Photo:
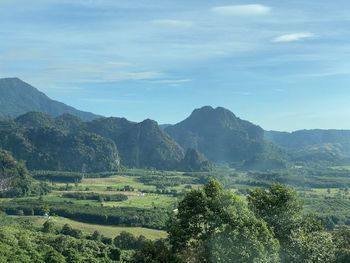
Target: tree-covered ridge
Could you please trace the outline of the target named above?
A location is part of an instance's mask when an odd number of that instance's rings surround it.
[[[194,149],[189,148],[186,152],[185,156],[181,162],[180,166],[182,170],[191,172],[192,171],[209,171],[212,169],[212,165],[210,161],[202,154],[196,150]]]
[[[34,194],[42,194],[47,191],[47,187],[43,184],[39,184],[34,182],[26,168],[23,162],[19,162],[16,160],[7,152],[0,149],[0,197],[19,197]]]
[[[119,158],[117,149],[114,143],[110,140],[95,134],[89,133],[83,130],[70,129],[71,125],[62,125],[63,118],[54,119],[50,118],[47,114],[30,112],[11,121],[0,123],[0,147],[9,151],[19,160],[25,160],[28,168],[32,170],[59,170],[85,172],[108,171],[118,169],[119,165]],[[67,114],[64,119],[67,119]]]
[[[194,110],[188,118],[181,122],[172,126],[165,127],[165,131],[172,137],[185,149],[193,148],[204,154],[212,161],[219,162],[240,162],[260,159],[269,154],[275,155],[275,149],[269,146],[264,139],[264,132],[262,128],[247,121],[240,119],[228,110],[221,107],[215,108],[208,106]]]
[[[161,130],[156,122],[151,120],[146,120],[140,123],[136,123],[120,118],[102,118],[89,122],[84,122],[72,115],[66,114],[52,119],[47,113],[29,112],[13,120],[0,122],[0,147],[12,152],[17,159],[25,160],[30,170],[46,170],[88,172],[112,171],[118,169],[120,163],[124,166],[132,167],[153,168],[166,170],[208,170],[211,165],[199,154],[185,157],[183,150],[171,137]]]
[[[286,148],[301,148],[328,143],[330,144],[335,143],[342,143],[350,141],[350,130],[327,130],[315,129],[313,130],[302,130],[289,133],[287,132],[265,131],[265,138],[276,144]]]
[[[101,118],[90,122],[85,123],[86,130],[110,139],[114,141],[118,148],[122,165],[130,167],[154,168],[164,170],[182,170],[187,171],[196,170],[194,171],[208,170],[210,166],[206,159],[200,155],[192,155],[192,158],[190,159],[184,155],[184,151],[169,135],[159,128],[159,125],[155,121],[148,119],[139,123],[131,122],[123,118]]]
[[[17,162],[10,154],[0,149],[0,196],[4,197],[11,196],[22,196],[27,194],[30,190],[30,186],[32,182],[28,172],[22,163]]]
[[[157,122],[148,119],[140,123],[135,124],[132,129],[122,134],[119,138],[119,144],[117,141],[121,154],[123,153],[126,164],[131,167],[153,167],[159,169],[166,169],[168,170],[177,169],[180,161],[182,160],[184,156],[182,148],[164,132],[159,129]]]
[[[122,164],[129,167],[150,167],[160,169],[178,169],[179,162],[181,161],[184,156],[182,148],[165,133],[160,129],[155,121],[148,120],[138,123],[131,122],[123,118],[102,118],[86,123],[87,130],[108,138],[114,141],[118,147]]]
[[[80,111],[63,103],[53,100],[46,96],[46,95],[30,85],[17,78],[4,78],[0,80],[0,114],[14,118],[21,115],[31,111],[44,112],[54,117],[67,113],[74,115],[84,120],[91,120],[96,118],[100,116],[87,112]]]
[[[335,164],[350,163],[350,130],[326,130],[316,129],[314,130],[302,130],[289,133],[287,132],[265,131],[265,139],[284,149],[290,154],[292,160],[299,162],[320,163],[322,162]]]

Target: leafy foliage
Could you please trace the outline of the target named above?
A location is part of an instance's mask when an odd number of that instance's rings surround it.
[[[34,182],[26,168],[24,164],[15,160],[9,153],[2,150],[0,150],[0,197],[15,197],[24,196],[32,194],[45,194],[48,190],[45,184],[38,184]]]
[[[248,194],[248,200],[249,206],[256,216],[266,222],[280,243],[281,248],[280,253],[281,261],[294,263],[305,262],[321,262],[319,263],[333,262],[335,255],[335,246],[332,240],[331,234],[324,231],[322,225],[315,219],[311,217],[304,217],[302,211],[302,206],[300,202],[297,198],[296,192],[286,186],[280,185],[273,185],[268,190],[256,189]]]
[[[222,190],[221,186],[215,181],[211,180],[202,190],[193,190],[179,203],[178,212],[169,224],[169,239],[173,249],[186,262],[278,262],[278,242],[268,228],[265,222],[256,218],[248,209],[244,203],[230,193]]]
[[[8,223],[0,227],[0,261],[17,263],[24,262],[35,262],[42,263],[46,262],[55,263],[83,262],[98,263],[110,263],[115,262],[120,259],[120,250],[113,245],[107,244],[81,236],[75,236],[71,234],[76,231],[69,226],[65,226],[59,233],[51,232],[46,231],[42,232],[27,226],[12,222]]]

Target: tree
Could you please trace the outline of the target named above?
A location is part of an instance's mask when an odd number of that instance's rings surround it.
[[[55,226],[54,222],[51,220],[47,220],[43,225],[43,232],[48,233],[54,233],[56,229]]]
[[[69,224],[66,224],[62,227],[61,234],[71,236],[76,238],[80,238],[82,235],[82,231],[77,229],[73,229]]]
[[[334,245],[332,240],[330,234],[325,232],[321,223],[312,216],[303,216],[303,211],[301,202],[297,199],[297,195],[295,191],[284,185],[273,185],[267,190],[258,188],[250,192],[247,198],[249,206],[257,217],[265,221],[273,232],[275,237],[279,240],[281,248],[280,251],[280,257],[282,262],[300,263],[308,262],[313,263],[318,262],[322,263],[331,262],[334,258]]]
[[[350,230],[344,227],[343,227],[334,233],[334,241],[336,245],[336,258],[335,262],[338,263],[346,263],[350,262]]]
[[[168,224],[169,239],[173,253],[175,253],[186,262],[233,262],[237,263],[254,262],[278,262],[278,252],[279,248],[278,241],[274,238],[272,233],[268,228],[265,222],[256,218],[253,213],[250,212],[247,207],[238,197],[227,191],[223,190],[222,186],[215,180],[209,180],[203,189],[193,190],[187,194],[183,200],[179,203],[178,209],[178,213],[172,217]]]
[[[51,250],[46,254],[45,258],[45,262],[48,263],[64,263],[66,262],[64,256],[63,256],[56,251],[55,250]]]
[[[127,250],[134,249],[138,249],[142,246],[145,241],[146,240],[144,236],[140,236],[137,238],[129,232],[123,231],[117,236],[115,238],[113,242],[116,247]]]
[[[95,230],[91,236],[91,239],[97,241],[101,241],[102,237],[101,233],[99,231]]]
[[[0,149],[0,197],[14,197],[25,196],[31,193],[34,187],[33,180],[30,176],[28,171],[25,166],[23,162],[19,162],[14,159],[9,153]]]
[[[178,258],[170,252],[169,246],[166,242],[165,240],[161,240],[153,241],[147,240],[147,241],[143,243],[141,249],[137,250],[132,260],[132,263],[179,263],[181,262],[179,258]]]
[[[121,251],[117,248],[111,248],[109,251],[108,255],[110,259],[114,260],[115,261],[119,261],[121,256]]]
[[[249,207],[257,216],[265,221],[271,228],[274,231],[275,235],[280,241],[287,237],[301,219],[302,213],[302,203],[297,199],[297,195],[295,191],[282,185],[272,185],[267,191],[263,189],[258,188],[250,192],[248,196],[247,196]]]

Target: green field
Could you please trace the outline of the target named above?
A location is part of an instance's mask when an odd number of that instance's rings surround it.
[[[349,170],[349,166],[341,166],[319,169],[303,170],[304,168],[294,169],[271,173],[255,173],[240,171],[227,167],[218,167],[208,175],[218,178],[225,186],[244,198],[245,193],[251,189],[257,187],[266,187],[272,183],[285,183],[290,185],[296,189],[300,198],[304,203],[306,212],[316,213],[325,216],[335,215],[340,217],[344,221],[350,220],[350,194],[337,185],[346,185],[350,184],[350,176],[345,172]],[[84,178],[79,184],[69,184],[69,191],[93,192],[103,194],[110,194],[121,193],[128,196],[128,200],[120,202],[102,202],[87,200],[74,200],[60,197],[66,191],[61,189],[68,186],[65,184],[54,184],[55,191],[44,197],[44,200],[70,202],[100,206],[121,207],[151,208],[155,207],[162,208],[174,208],[181,198],[163,194],[147,193],[144,194],[139,191],[157,191],[157,178],[162,181],[165,177],[172,180],[182,182],[187,180],[190,177],[178,172],[169,172],[141,169],[130,169],[112,176],[105,178]],[[188,188],[197,188],[202,185],[196,183],[186,184],[179,183],[178,185],[164,187],[168,190],[175,190],[179,192],[185,192],[189,190]],[[131,192],[121,192],[117,190],[125,186],[130,186],[135,189]],[[193,173],[191,177],[198,177],[202,175],[201,173]],[[155,178],[146,184],[144,178]]]
[[[60,217],[49,217],[54,222],[56,226],[61,228],[63,225],[68,224],[72,226],[73,228],[81,230],[85,234],[92,234],[96,229],[103,235],[110,238],[113,238],[119,234],[124,231],[128,232],[136,236],[142,235],[149,239],[157,239],[166,237],[167,233],[163,231],[137,227],[128,227],[106,226],[91,224],[83,223]],[[32,216],[34,217],[28,216],[30,217],[23,217],[33,223],[33,225],[40,227],[43,225],[46,219],[42,217]]]
[[[52,190],[49,194],[40,197],[41,201],[53,204],[58,203],[68,207],[74,205],[96,207],[99,211],[99,207],[112,208],[159,209],[164,209],[163,214],[174,209],[181,200],[183,195],[191,189],[200,187],[199,178],[206,176],[211,176],[220,180],[226,188],[239,195],[244,200],[248,191],[256,187],[267,187],[273,183],[286,183],[293,187],[298,192],[299,198],[303,201],[306,213],[315,213],[321,217],[332,218],[335,224],[350,224],[350,197],[349,190],[344,187],[336,187],[337,185],[350,184],[350,178],[345,171],[347,167],[333,167],[327,170],[312,170],[310,174],[302,173],[300,169],[268,173],[260,173],[240,171],[226,167],[219,167],[211,173],[193,173],[188,175],[177,172],[169,172],[140,169],[129,169],[108,177],[96,178],[83,178],[81,182],[71,183],[62,183],[48,182]],[[101,221],[101,225],[83,223],[60,217],[53,217],[58,227],[66,223],[87,233],[98,230],[107,237],[113,237],[124,230],[136,235],[143,235],[151,239],[164,237],[166,233],[162,231],[139,227],[125,227],[109,226]],[[104,196],[111,196],[119,194],[126,195],[128,199],[120,201],[92,200],[63,196],[68,193],[79,194],[83,195],[89,193]],[[38,216],[31,219],[36,225],[42,225],[43,219]],[[37,200],[39,197],[25,197],[17,200]],[[0,199],[0,202],[5,202],[11,199]]]

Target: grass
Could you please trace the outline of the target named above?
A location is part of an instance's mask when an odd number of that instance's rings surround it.
[[[129,185],[139,190],[143,189],[148,190],[153,190],[157,189],[153,186],[149,186],[144,184],[137,181],[137,177],[131,176],[123,176],[117,175],[112,177],[104,178],[91,178],[83,179],[81,184],[79,184],[83,187],[87,187],[96,189],[97,188],[102,188],[106,189],[106,187],[111,187],[115,189],[125,187],[123,186]]]
[[[138,227],[132,227],[110,226],[106,226],[91,224],[83,223],[65,218],[61,217],[52,217],[49,219],[54,222],[57,227],[61,228],[63,225],[68,224],[72,226],[73,228],[81,230],[85,234],[91,234],[97,230],[106,237],[113,238],[120,234],[121,232],[125,231],[137,236],[143,235],[147,238],[152,240],[156,239],[165,238],[168,234],[164,231]],[[42,217],[32,216],[24,217],[29,220],[36,226],[40,227],[45,223],[46,219]]]
[[[93,200],[79,200],[72,198],[68,198],[62,197],[63,192],[64,193],[68,191],[56,191],[42,197],[44,201],[59,202],[72,202],[78,204],[87,204],[96,206],[100,206],[123,207],[146,208],[151,208],[155,207],[160,208],[173,208],[176,204],[178,200],[177,198],[170,195],[150,194],[143,194],[139,192],[131,192],[128,195],[128,200],[119,202],[101,202]],[[114,194],[117,192],[103,192],[106,193]]]
[[[162,208],[167,208],[175,206],[177,200],[178,199],[171,196],[152,194],[147,194],[143,196],[130,196],[128,200],[120,202],[104,202],[103,205],[106,206],[126,207],[147,208],[151,208],[155,207]]]
[[[136,169],[131,169],[125,172],[127,175],[122,175],[120,174],[104,178],[84,178],[81,183],[76,184],[72,183],[68,184],[68,188],[66,183],[56,183],[52,184],[54,191],[42,198],[46,201],[67,202],[72,202],[80,204],[87,204],[99,206],[103,205],[104,206],[127,207],[144,208],[151,208],[155,207],[160,208],[173,208],[178,201],[178,198],[172,196],[172,195],[156,194],[149,193],[143,194],[139,191],[144,190],[148,190],[155,191],[157,188],[153,185],[147,185],[137,180],[142,176],[153,175],[158,173],[163,174],[165,173],[174,178],[180,179],[185,176],[178,172],[165,172]],[[101,202],[90,200],[79,200],[71,198],[63,198],[61,194],[68,192],[91,192],[105,194],[115,194],[120,193],[128,196],[128,200],[120,202]],[[189,191],[185,189],[186,183],[181,185],[167,188],[168,190]],[[117,191],[127,185],[128,185],[136,189],[132,192],[124,192]],[[200,185],[191,184],[193,189],[200,187]]]

